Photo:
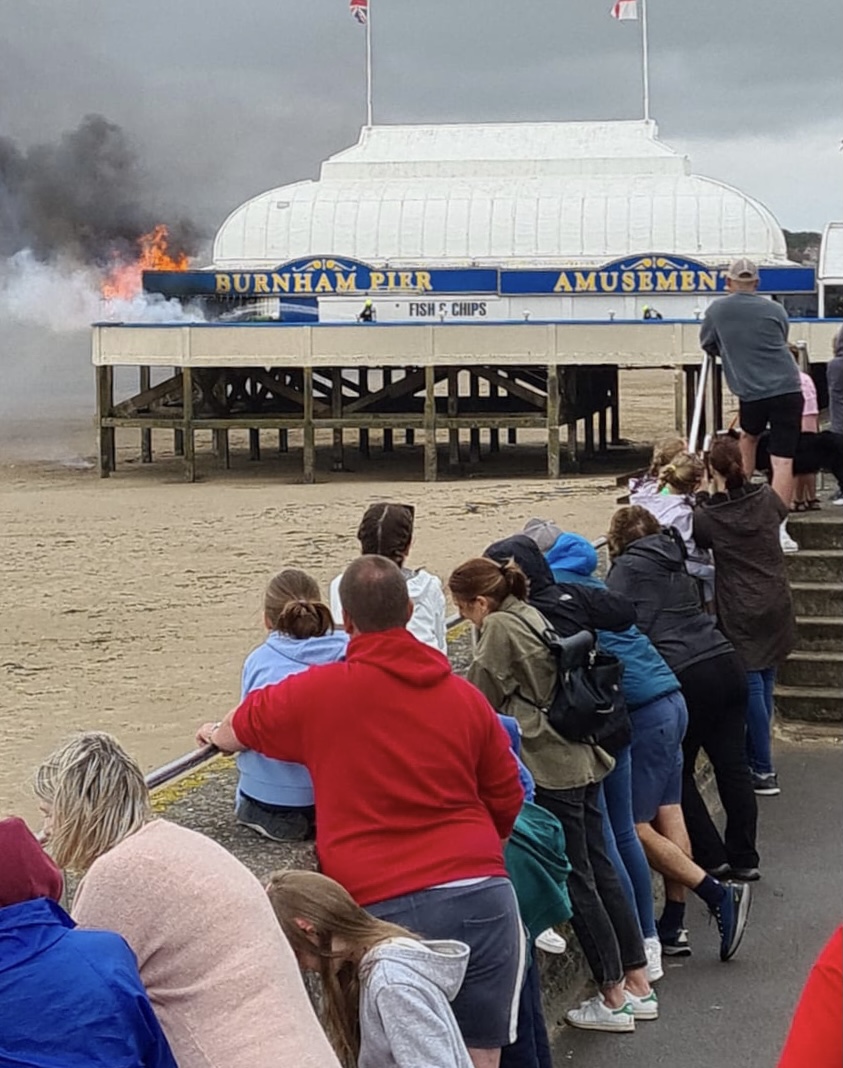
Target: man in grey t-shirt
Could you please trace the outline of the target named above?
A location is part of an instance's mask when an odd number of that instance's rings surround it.
[[[740,400],[741,452],[747,478],[754,474],[758,439],[769,424],[773,488],[789,508],[793,495],[793,461],[800,434],[803,402],[799,371],[788,347],[789,320],[783,306],[758,294],[759,274],[757,266],[750,259],[742,258],[731,263],[727,275],[728,296],[716,300],[707,308],[700,331],[700,346],[713,357],[720,357],[729,388]]]

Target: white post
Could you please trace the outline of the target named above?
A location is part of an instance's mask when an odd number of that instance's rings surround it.
[[[367,127],[372,127],[373,123],[373,103],[372,80],[372,47],[371,24],[373,0],[368,0],[367,8],[366,31],[366,53],[367,75]]]
[[[650,117],[649,60],[648,29],[647,14],[647,0],[641,0],[642,51],[643,73],[643,108],[645,121],[649,121]]]

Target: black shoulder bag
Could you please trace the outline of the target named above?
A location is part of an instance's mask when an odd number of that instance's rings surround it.
[[[557,669],[557,684],[549,707],[543,710],[554,730],[567,740],[605,746],[615,752],[631,741],[631,724],[622,688],[623,664],[617,657],[596,648],[591,631],[583,630],[569,638],[562,638],[551,626],[540,631],[515,613],[508,613],[521,622],[543,643],[554,659]]]

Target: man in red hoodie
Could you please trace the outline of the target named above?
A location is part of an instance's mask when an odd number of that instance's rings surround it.
[[[396,564],[380,556],[361,556],[348,567],[339,586],[345,629],[351,636],[346,661],[317,667],[251,694],[220,724],[203,725],[196,738],[229,753],[250,748],[267,756],[306,765],[313,779],[317,806],[317,851],[323,872],[340,882],[368,910],[430,938],[464,940],[472,949],[467,975],[453,1008],[475,1065],[494,1068],[501,1047],[513,1041],[524,962],[523,936],[514,895],[503,861],[502,840],[508,838],[524,797],[506,732],[487,700],[470,684],[453,674],[447,657],[416,640],[405,628],[413,609],[404,578]]]

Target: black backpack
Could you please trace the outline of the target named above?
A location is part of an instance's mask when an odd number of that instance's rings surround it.
[[[616,656],[596,648],[593,633],[585,629],[568,638],[563,638],[549,625],[541,632],[515,613],[509,613],[531,631],[546,647],[554,659],[557,667],[557,683],[549,707],[542,709],[553,729],[567,741],[590,743],[616,752],[631,742],[631,722],[622,688],[623,664]]]

